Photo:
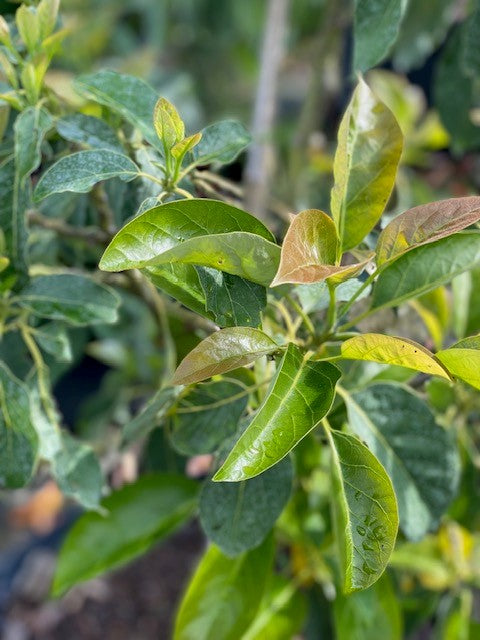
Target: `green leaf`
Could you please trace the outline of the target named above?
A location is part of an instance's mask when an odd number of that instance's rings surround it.
[[[274,274],[280,251],[279,247],[272,242],[273,236],[261,222],[246,212],[219,201],[200,199],[192,199],[173,202],[158,206],[138,216],[119,231],[105,251],[100,263],[100,269],[114,271],[177,262],[213,267],[263,284],[269,284]]]
[[[480,390],[480,336],[474,336],[460,341],[450,347],[450,348],[440,351],[436,354],[439,359],[453,376],[466,382],[476,388]]]
[[[137,439],[145,437],[153,429],[158,426],[166,413],[173,405],[177,399],[183,387],[165,387],[156,392],[135,418],[125,425],[123,432],[123,443],[129,443]]]
[[[182,397],[172,419],[171,441],[176,450],[186,455],[194,455],[214,452],[225,439],[235,434],[239,421],[248,402],[248,394],[243,386],[232,380],[220,380],[204,384],[194,388],[186,395]]]
[[[213,318],[216,324],[222,327],[233,326],[249,326],[258,327],[261,323],[261,314],[267,303],[266,289],[262,286],[234,275],[206,267],[196,267],[197,274],[205,297],[205,309]]]
[[[41,146],[46,134],[52,126],[53,122],[52,118],[48,112],[43,107],[29,107],[20,114],[15,121],[14,127],[15,137],[15,154],[16,170],[19,180],[23,180],[36,170],[40,166],[41,158]]]
[[[295,588],[294,584],[281,576],[272,574],[257,615],[248,629],[242,636],[240,640],[283,640],[296,638],[302,627],[307,611],[306,599],[303,593]]]
[[[65,328],[61,323],[55,322],[49,322],[33,330],[36,341],[44,351],[54,356],[58,361],[65,362],[72,362],[72,350],[70,340]]]
[[[377,264],[380,266],[387,262],[391,261],[410,250],[418,246],[430,243],[458,232],[474,224],[480,220],[480,197],[476,196],[453,198],[415,207],[395,217],[383,230],[379,237],[376,248]]]
[[[34,51],[40,39],[40,26],[36,11],[33,7],[28,7],[23,4],[17,9],[15,16],[16,25],[21,38],[30,53]]]
[[[159,139],[162,141],[166,148],[170,150],[176,143],[180,142],[184,139],[185,131],[184,124],[180,117],[176,108],[169,101],[164,98],[160,98],[155,105],[153,116],[154,126]]]
[[[80,144],[93,149],[106,149],[122,153],[123,149],[115,132],[112,128],[101,119],[80,113],[76,113],[57,120],[56,126],[58,133],[66,140]]]
[[[293,472],[291,460],[285,457],[281,462],[257,477],[239,483],[221,483],[208,481],[204,484],[200,497],[200,522],[208,538],[213,542],[228,556],[235,556],[249,549],[257,547],[265,539],[277,520],[290,497]]]
[[[409,299],[422,295],[451,280],[456,276],[480,264],[480,231],[465,231],[416,248],[401,256],[382,271],[373,289],[373,295],[372,308],[396,306]]]
[[[98,284],[90,278],[84,276],[71,274],[37,276],[21,291],[20,304],[40,317],[64,321],[77,326],[116,322],[119,299],[114,290],[107,286]]]
[[[332,452],[332,466],[334,530],[339,549],[340,561],[344,592],[348,593],[369,587],[379,578],[385,569],[394,547],[398,526],[398,513],[395,495],[390,478],[378,460],[358,439],[343,433],[327,430]]]
[[[35,468],[38,449],[38,437],[31,420],[28,391],[21,381],[16,378],[4,363],[0,361],[0,488],[16,488],[24,486],[30,479]]]
[[[407,0],[355,0],[354,27],[354,70],[363,71],[375,66],[387,56],[396,40],[398,35],[407,4]]]
[[[188,384],[204,380],[214,375],[218,375],[249,364],[261,357],[278,351],[279,347],[270,337],[261,331],[253,328],[234,327],[221,330],[212,334],[193,349],[182,361],[175,372],[173,380],[173,384]]]
[[[151,86],[142,80],[133,76],[118,73],[113,71],[105,70],[91,74],[83,75],[75,79],[74,86],[80,93],[109,108],[120,115],[130,123],[141,131],[144,137],[153,145],[161,148],[161,144],[155,131],[152,118],[157,99],[157,94]]]
[[[223,640],[239,640],[254,618],[259,607],[273,560],[273,549],[272,538],[268,537],[261,546],[233,559],[223,555],[215,545],[210,546],[202,558],[189,584],[180,606],[176,620],[173,640],[211,640],[215,638]]]
[[[370,450],[380,461],[391,478],[398,502],[400,525],[405,535],[412,540],[419,540],[430,530],[438,525],[439,520],[454,497],[458,485],[459,467],[458,453],[451,433],[436,424],[434,416],[423,400],[405,387],[394,384],[375,384],[360,392],[345,396],[350,428],[366,443]]]
[[[478,42],[480,38],[480,6],[477,2],[473,11],[462,26],[461,39],[461,67],[466,76],[477,79],[480,75],[480,57],[478,49]]]
[[[249,133],[240,122],[233,120],[224,120],[208,126],[201,131],[202,137],[200,141],[192,152],[194,162],[198,165],[207,165],[212,163],[225,164],[229,164],[233,162],[244,148],[251,142],[251,137]]]
[[[198,132],[176,143],[171,149],[171,154],[177,161],[181,161],[187,152],[191,151],[200,141],[202,137],[202,133]]]
[[[12,272],[22,281],[27,279],[28,270],[27,253],[27,240],[28,236],[26,225],[25,212],[30,202],[30,186],[27,180],[24,185],[20,184],[13,159],[6,159],[0,166],[0,228],[3,230],[6,244],[7,256],[10,260]]]
[[[451,136],[451,145],[453,152],[457,154],[480,147],[480,128],[473,123],[471,117],[471,111],[476,107],[476,97],[473,83],[471,78],[464,73],[462,65],[461,30],[458,26],[455,31],[450,35],[437,64],[433,88],[434,100],[443,124]],[[458,100],[458,96],[462,96],[462,100]]]
[[[403,138],[400,128],[391,112],[370,90],[361,78],[340,125],[338,136],[338,146],[334,161],[334,185],[331,195],[331,210],[344,251],[351,249],[361,242],[368,232],[372,230],[381,216],[392,192],[403,145]]]
[[[133,558],[143,553],[156,542],[168,535],[180,525],[191,513],[195,505],[196,491],[196,484],[187,478],[166,474],[153,474],[141,477],[136,483],[128,485],[113,493],[102,501],[102,508],[107,512],[105,516],[95,512],[87,513],[80,517],[69,532],[61,549],[52,589],[54,595],[59,596],[76,584],[89,579],[106,571],[124,564]]]
[[[43,40],[49,37],[53,32],[56,24],[60,2],[60,0],[41,0],[37,8],[37,12],[40,34],[40,38]]]
[[[115,151],[103,149],[96,149],[79,152],[65,156],[59,160],[46,171],[40,179],[35,190],[34,199],[39,201],[55,193],[70,191],[77,193],[87,193],[98,182],[115,177],[125,181],[130,181],[138,175],[139,169],[128,157]]]
[[[212,479],[216,481],[239,481],[254,477],[268,469],[284,458],[293,447],[314,428],[330,409],[334,398],[336,383],[340,376],[340,371],[332,364],[325,362],[314,362],[307,360],[296,346],[291,342],[278,368],[270,389],[253,420],[238,440],[222,466]]]
[[[381,334],[368,333],[351,338],[342,343],[341,350],[342,357],[347,359],[371,361],[385,364],[401,366],[432,375],[436,375],[451,380],[448,372],[429,350],[417,343],[407,339]]]
[[[384,574],[380,580],[368,589],[345,596],[338,594],[334,602],[334,609],[335,631],[337,640],[370,640],[374,638],[382,638],[390,640],[402,640],[403,634],[402,613],[399,602],[388,575]]]

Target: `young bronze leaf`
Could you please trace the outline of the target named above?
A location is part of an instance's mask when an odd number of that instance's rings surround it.
[[[339,549],[344,591],[348,593],[369,587],[379,578],[385,569],[393,549],[398,529],[398,510],[395,495],[391,481],[384,468],[370,450],[356,438],[340,432],[327,430],[327,434],[331,443],[332,454],[333,506],[335,535]]]
[[[338,135],[338,146],[334,161],[334,185],[331,195],[331,209],[344,252],[359,244],[379,220],[391,194],[395,181],[397,168],[403,145],[403,138],[400,128],[391,112],[370,90],[361,78],[342,121]]]
[[[438,352],[437,357],[454,377],[458,378],[466,382],[475,388],[480,389],[480,335],[464,339],[456,343],[449,348]]]
[[[341,347],[342,357],[347,359],[371,361],[384,364],[401,366],[432,375],[436,375],[450,380],[450,376],[443,366],[428,349],[417,343],[407,339],[381,334],[370,333],[356,336],[345,341]]]
[[[233,327],[224,329],[214,333],[199,344],[182,360],[174,375],[173,384],[188,384],[201,381],[215,375],[223,373],[251,363],[260,357],[278,351],[279,347],[270,337],[261,331],[253,328]]]
[[[480,220],[480,196],[472,196],[471,197],[453,198],[418,206],[407,211],[394,218],[384,229],[380,235],[376,249],[377,262],[379,266],[420,245],[426,244],[461,231]]]
[[[340,372],[332,363],[322,362],[314,362],[307,360],[297,346],[290,343],[277,371],[268,394],[251,423],[239,438],[223,465],[212,479],[216,481],[241,481],[254,477],[268,469],[285,457],[296,444],[311,431],[328,412],[333,402],[336,384],[340,376]]]

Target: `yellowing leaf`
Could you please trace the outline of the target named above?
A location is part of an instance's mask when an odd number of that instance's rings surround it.
[[[379,266],[420,245],[429,243],[460,231],[479,221],[480,217],[480,196],[472,196],[471,197],[453,198],[415,207],[401,214],[392,220],[381,233],[376,247],[377,262]]]
[[[183,140],[185,132],[184,125],[175,107],[169,101],[164,98],[160,98],[155,105],[154,114],[154,125],[158,136],[167,148],[171,149],[174,145]]]
[[[467,338],[456,343],[450,348],[437,352],[437,357],[454,377],[458,378],[466,382],[475,388],[480,389],[480,335]]]
[[[202,137],[202,133],[198,132],[178,142],[172,147],[171,152],[174,158],[182,158],[187,152],[192,150],[200,141]]]
[[[403,366],[421,372],[439,376],[450,380],[449,374],[432,353],[421,345],[408,339],[395,337],[387,335],[370,333],[353,337],[343,343],[341,349],[342,356],[347,359],[372,361],[384,364]]]
[[[314,209],[308,209],[294,217],[288,230],[283,243],[279,268],[271,286],[276,286],[287,283],[300,284],[308,284],[322,281],[328,279],[334,284],[338,284],[343,280],[355,275],[364,268],[368,260],[358,264],[342,266],[334,265],[339,251],[339,241],[334,222],[327,214],[322,211]]]
[[[359,244],[377,223],[387,203],[393,188],[398,164],[402,150],[403,138],[400,128],[391,112],[370,90],[361,78],[342,121],[338,135],[338,146],[334,161],[334,185],[331,195],[331,209],[344,252]]]
[[[226,372],[251,363],[260,357],[277,351],[279,347],[270,337],[261,331],[253,328],[233,327],[224,329],[214,333],[199,344],[182,360],[174,375],[173,384],[188,384],[206,379],[212,376]]]

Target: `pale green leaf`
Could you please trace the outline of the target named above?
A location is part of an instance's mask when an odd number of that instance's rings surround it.
[[[60,118],[56,123],[56,127],[59,134],[66,140],[94,149],[107,149],[122,153],[123,149],[115,132],[108,124],[101,119],[80,113],[77,113]]]
[[[169,101],[164,98],[160,98],[155,105],[153,116],[154,127],[159,138],[169,151],[174,145],[183,140],[185,133],[185,129],[184,124],[180,117],[176,108]]]
[[[115,151],[104,149],[97,149],[78,152],[65,156],[59,160],[46,171],[40,179],[35,190],[34,197],[37,202],[53,194],[68,191],[79,193],[86,193],[97,183],[111,178],[117,177],[125,181],[130,181],[138,175],[139,169],[129,157]]]
[[[25,44],[29,52],[31,53],[35,50],[40,39],[40,26],[38,17],[35,8],[23,4],[16,10],[15,19],[18,31],[22,40]]]
[[[466,382],[476,388],[480,390],[480,336],[474,336],[460,341],[450,347],[450,348],[440,351],[436,354],[439,359],[453,376]]]
[[[102,501],[102,507],[106,513],[102,515],[96,512],[84,514],[74,525],[68,534],[61,549],[53,584],[53,594],[59,596],[76,584],[94,577],[106,571],[124,564],[133,558],[143,553],[159,540],[171,533],[191,514],[195,504],[196,486],[194,482],[184,477],[166,474],[154,474],[141,477],[136,483],[125,486]]]
[[[251,142],[251,137],[249,133],[240,122],[233,120],[224,120],[208,126],[201,131],[202,137],[200,141],[192,151],[193,161],[198,165],[207,165],[212,163],[221,164],[228,164],[234,161],[242,150]]]
[[[340,376],[340,371],[332,364],[325,362],[315,362],[307,360],[298,347],[291,343],[278,367],[277,372],[269,390],[261,406],[250,424],[237,441],[224,463],[214,477],[214,481],[239,481],[254,477],[273,466],[288,454],[298,442],[310,432],[329,411],[333,402],[336,383]]]
[[[53,32],[56,24],[60,2],[60,0],[41,0],[37,8],[37,13],[39,25],[40,37],[43,40],[49,37]]]
[[[171,149],[171,153],[174,158],[181,161],[187,152],[191,151],[200,141],[202,137],[202,133],[198,132],[176,143]]]
[[[29,107],[20,114],[15,121],[14,127],[15,143],[15,161],[16,171],[20,180],[23,180],[36,170],[40,166],[41,158],[41,145],[48,130],[52,127],[53,121],[48,111],[41,107]]]
[[[175,372],[173,380],[173,384],[188,384],[201,381],[215,375],[221,374],[251,363],[263,356],[274,353],[279,350],[279,346],[267,335],[261,331],[253,328],[233,327],[223,329],[212,334],[193,349],[182,361]]]

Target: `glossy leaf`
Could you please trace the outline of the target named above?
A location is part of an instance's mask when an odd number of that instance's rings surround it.
[[[19,180],[23,180],[27,177],[40,166],[41,158],[41,146],[46,134],[52,126],[53,122],[52,118],[46,109],[37,107],[29,107],[20,114],[15,121],[14,127],[15,137],[15,162],[16,170]]]
[[[253,420],[237,441],[224,463],[214,477],[214,481],[239,481],[254,477],[270,468],[286,456],[291,449],[317,425],[330,409],[334,398],[336,383],[340,376],[340,371],[332,364],[325,362],[314,362],[307,360],[295,344],[290,344],[279,366],[268,393]]]
[[[396,306],[407,300],[424,294],[440,285],[448,282],[461,273],[480,264],[480,232],[474,231],[467,231],[418,247],[401,256],[382,271],[374,287],[372,304],[373,308]]]
[[[449,348],[438,352],[437,357],[454,377],[461,379],[474,387],[480,390],[480,336],[474,336],[460,341],[453,345]]]
[[[114,323],[117,319],[117,310],[119,303],[119,299],[114,291],[108,287],[98,284],[88,277],[71,274],[59,274],[39,276],[31,280],[30,284],[22,290],[19,304],[41,317],[64,321],[77,326],[104,323]]]
[[[260,357],[279,351],[279,346],[267,335],[261,331],[253,328],[234,327],[223,329],[212,334],[193,349],[182,361],[175,372],[173,380],[173,384],[188,384],[201,381],[213,376],[250,364]]]
[[[126,424],[123,431],[123,442],[128,443],[144,437],[160,424],[161,420],[176,401],[183,387],[165,387],[156,392],[135,418]]]
[[[228,164],[234,161],[242,150],[251,142],[251,137],[249,133],[240,122],[233,120],[224,120],[208,126],[201,131],[202,137],[200,141],[192,152],[193,161],[198,165],[207,165],[212,163],[221,164]]]
[[[334,531],[338,546],[344,593],[348,593],[369,587],[379,578],[385,569],[394,547],[398,526],[398,514],[397,503],[391,481],[385,470],[370,450],[356,438],[337,431],[328,431],[332,452],[332,464]]]
[[[220,380],[204,384],[194,388],[180,400],[172,419],[171,441],[175,448],[180,452],[186,455],[196,455],[214,452],[225,439],[235,434],[238,424],[248,401],[248,394],[243,386],[232,380]]]
[[[200,521],[208,538],[218,546],[226,555],[235,556],[249,549],[257,547],[266,537],[280,515],[290,496],[293,472],[291,460],[285,457],[281,462],[257,477],[238,483],[219,483],[210,481],[205,484],[200,495]]]
[[[123,564],[149,549],[154,543],[168,535],[180,525],[191,513],[195,505],[196,491],[196,484],[187,478],[166,474],[154,474],[141,477],[135,484],[127,485],[113,493],[101,502],[106,514],[87,513],[80,517],[69,532],[61,549],[52,589],[54,595],[59,596],[76,584]]]
[[[450,380],[450,376],[442,365],[428,349],[413,341],[383,334],[368,333],[351,338],[342,343],[341,350],[342,357],[347,359],[371,361],[385,364],[401,366],[432,375],[436,375]]]
[[[380,235],[376,249],[377,262],[379,266],[394,259],[417,246],[427,244],[458,232],[479,221],[480,217],[480,197],[476,196],[453,198],[418,206],[403,213],[393,219],[384,229]]]
[[[173,640],[210,640],[215,637],[224,640],[239,640],[254,618],[260,604],[273,560],[273,546],[271,536],[260,546],[235,558],[226,557],[215,545],[210,546],[202,558],[188,586],[176,618]]]
[[[404,0],[370,0],[366,2],[362,0],[355,0],[354,27],[354,70],[365,71],[381,62],[389,53],[398,35],[407,4]]]
[[[139,169],[127,156],[112,150],[98,149],[79,152],[65,156],[59,160],[46,171],[40,179],[35,190],[34,197],[37,202],[55,193],[70,191],[77,193],[86,193],[98,182],[115,177],[125,181],[130,181],[138,175]]]
[[[338,146],[334,161],[334,185],[331,195],[331,209],[344,252],[358,245],[379,220],[391,194],[395,181],[397,168],[402,150],[403,138],[401,131],[391,111],[376,97],[361,78],[340,125],[338,136]]]
[[[107,123],[98,118],[86,115],[82,113],[77,113],[64,117],[57,121],[56,126],[58,132],[64,139],[87,147],[93,149],[107,149],[122,153],[123,149],[115,132]]]
[[[234,275],[206,267],[196,267],[197,274],[205,297],[205,309],[214,319],[215,323],[222,327],[233,326],[247,326],[258,327],[261,323],[261,313],[267,304],[266,289],[262,286]]]
[[[394,384],[375,384],[362,391],[346,396],[346,402],[350,427],[368,446],[370,450],[384,466],[392,481],[398,503],[401,529],[410,540],[419,540],[430,530],[438,525],[439,520],[454,497],[458,484],[459,460],[452,434],[436,424],[434,416],[423,400],[405,387]]]
[[[375,637],[391,640],[403,640],[403,624],[401,608],[390,579],[385,573],[381,579],[370,588],[366,590],[345,596],[338,594],[334,602],[334,609],[335,631],[337,640],[370,640]]]
[[[153,125],[153,113],[158,97],[153,88],[140,78],[108,70],[103,70],[92,74],[83,75],[75,79],[74,84],[75,88],[82,94],[109,108],[120,115],[141,131],[146,139],[155,146],[159,146],[160,144]]]
[[[0,361],[0,488],[16,488],[24,486],[30,479],[35,467],[38,449],[38,437],[30,417],[30,405],[27,388],[15,377],[4,363]]]

